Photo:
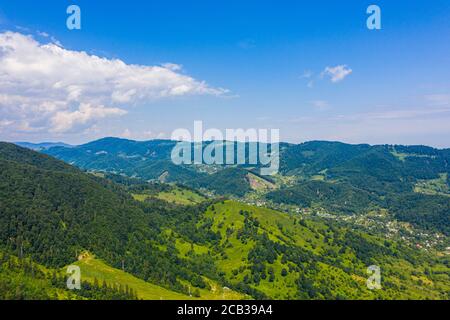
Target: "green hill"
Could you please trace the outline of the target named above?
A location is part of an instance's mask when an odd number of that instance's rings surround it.
[[[84,280],[93,283],[97,281],[100,283],[105,282],[111,286],[127,286],[135,291],[139,299],[148,300],[175,300],[198,299],[242,299],[244,296],[230,290],[229,291],[225,291],[217,284],[209,280],[212,286],[220,287],[213,292],[210,290],[202,289],[198,289],[199,297],[191,296],[187,294],[182,294],[168,290],[162,287],[146,282],[131,275],[121,270],[113,268],[109,266],[100,260],[95,258],[90,255],[85,255],[83,258],[74,264],[79,266]],[[194,292],[194,287],[192,291]]]
[[[113,267],[120,267],[125,260],[127,267],[127,271],[148,282],[153,282],[181,293],[187,293],[189,285],[194,282],[202,288],[206,287],[194,266],[171,251],[161,249],[159,244],[164,243],[159,231],[165,221],[159,212],[159,204],[146,203],[144,207],[137,202],[121,187],[107,180],[80,171],[59,161],[44,155],[9,144],[0,143],[0,245],[14,252],[32,256],[43,265],[56,268],[69,264],[83,251],[90,251]]]
[[[80,267],[81,274],[83,279],[92,283],[96,281],[100,283],[105,282],[111,286],[120,286],[124,287],[127,286],[135,291],[139,299],[150,300],[176,300],[189,299],[189,296],[171,291],[164,288],[144,281],[135,277],[130,274],[118,269],[112,268],[100,260],[96,259],[90,255],[86,255],[80,260],[73,264]]]
[[[258,296],[279,299],[334,299],[338,298],[353,299],[408,299],[443,298],[448,297],[449,284],[448,259],[441,259],[415,252],[397,243],[318,221],[304,220],[275,211],[246,205],[231,201],[217,203],[210,207],[203,218],[199,221],[199,225],[210,224],[212,230],[220,233],[222,239],[215,247],[213,253],[218,264],[233,288],[239,288]],[[366,268],[373,264],[378,265],[382,268],[383,278],[383,289],[378,291],[368,290],[365,284],[367,277]]]
[[[65,275],[66,269],[62,271],[45,267],[35,262],[29,258],[19,257],[12,255],[7,251],[0,250],[0,300],[133,300],[137,298],[134,290],[124,286],[117,286],[103,282],[103,284],[99,284],[95,281],[90,282],[83,278],[81,279],[80,288],[75,290],[70,290],[67,288]]]

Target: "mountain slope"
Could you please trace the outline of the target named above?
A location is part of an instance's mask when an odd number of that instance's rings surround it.
[[[68,148],[72,147],[71,145],[60,142],[45,142],[39,143],[19,142],[15,142],[16,145],[26,148],[36,151],[40,151],[54,147],[63,147]]]
[[[38,264],[29,258],[17,257],[11,254],[6,251],[0,250],[0,300],[132,300],[137,298],[134,289],[124,285],[118,286],[104,282],[100,285],[97,281],[89,282],[84,276],[80,280],[80,288],[76,290],[71,290],[67,288],[65,274],[66,270],[51,269]]]
[[[74,258],[79,250],[85,248],[106,256],[111,260],[117,259],[113,251],[124,251],[129,228],[139,231],[144,228],[145,217],[141,211],[125,202],[125,195],[113,192],[94,178],[84,174],[76,169],[52,158],[12,145],[0,144],[0,189],[1,231],[0,236],[3,243],[9,243],[13,246],[22,246],[26,250],[38,256],[41,261],[53,266],[63,265]],[[106,248],[110,248],[107,253]]]
[[[199,227],[210,226],[211,230],[220,234],[220,239],[211,252],[220,268],[225,274],[232,288],[239,289],[258,297],[268,297],[278,299],[368,299],[444,298],[448,296],[449,284],[448,259],[440,259],[411,250],[398,243],[354,231],[347,227],[325,223],[319,220],[307,220],[268,209],[251,206],[232,201],[225,201],[209,207],[205,214],[198,222]],[[383,282],[383,290],[369,290],[366,286],[367,275],[366,270],[369,265],[378,265],[382,268]]]
[[[164,242],[160,235],[160,229],[165,220],[159,213],[158,204],[147,203],[145,209],[119,186],[106,180],[83,172],[62,162],[41,154],[10,144],[1,143],[0,151],[0,246],[20,255],[33,256],[38,262],[50,267],[60,267],[69,264],[77,258],[80,252],[87,251],[92,252],[113,267],[119,267],[125,262],[127,271],[147,281],[154,282],[176,291],[187,293],[191,281],[203,285],[195,268],[172,252],[159,248]]]

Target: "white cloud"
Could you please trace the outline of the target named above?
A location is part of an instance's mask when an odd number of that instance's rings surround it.
[[[329,76],[332,82],[335,83],[339,82],[343,80],[349,75],[352,73],[352,69],[348,68],[347,65],[337,65],[339,66],[331,67],[326,67],[324,71],[322,73],[323,76]]]
[[[315,76],[314,73],[308,70],[304,71],[302,75],[298,78],[307,80],[307,88],[313,88],[317,79],[317,81],[322,80],[326,76],[330,78],[331,82],[336,83],[341,81],[345,79],[349,75],[353,72],[347,65],[336,65],[338,66],[331,67],[327,66],[323,71]]]
[[[204,82],[178,72],[182,66],[173,63],[157,66],[129,65],[118,59],[103,58],[83,52],[65,49],[50,36],[51,43],[42,44],[32,37],[15,32],[0,33],[0,119],[7,119],[10,130],[55,132],[62,133],[92,126],[99,120],[107,117],[124,115],[130,106],[164,98],[188,95],[223,95],[228,91],[220,88],[212,88]]]
[[[110,116],[118,116],[123,115],[127,113],[126,111],[118,108],[109,108],[102,106],[93,106],[89,104],[82,103],[77,111],[59,111],[51,117],[52,128],[51,131],[58,132],[66,132],[74,127],[74,124],[84,124]]]

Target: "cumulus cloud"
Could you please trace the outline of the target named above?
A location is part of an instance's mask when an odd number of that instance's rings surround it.
[[[73,128],[75,123],[85,124],[90,121],[101,119],[106,117],[111,116],[117,115],[118,116],[126,114],[126,111],[118,108],[109,108],[102,106],[93,106],[89,104],[82,103],[78,110],[72,111],[59,111],[50,118],[52,125],[51,131],[58,132],[65,132]]]
[[[335,83],[339,82],[343,80],[349,75],[352,73],[352,69],[348,68],[348,66],[346,65],[337,65],[339,66],[331,67],[326,67],[324,71],[322,73],[323,76],[329,76],[332,82]]]
[[[173,63],[160,66],[148,66],[127,64],[121,60],[103,58],[80,51],[68,50],[53,41],[49,43],[41,43],[32,37],[16,32],[9,32],[0,33],[0,115],[3,127],[9,126],[11,130],[58,132],[60,133],[91,126],[98,120],[113,116],[121,116],[127,113],[126,109],[133,105],[164,98],[188,95],[224,95],[228,90],[208,86],[205,82],[197,80],[180,72],[181,66]]]

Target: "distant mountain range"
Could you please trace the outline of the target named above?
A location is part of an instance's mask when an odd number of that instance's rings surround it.
[[[389,209],[397,218],[427,229],[440,231],[450,235],[450,149],[437,149],[425,146],[379,145],[373,146],[365,144],[354,145],[337,142],[314,141],[297,144],[280,143],[280,173],[272,177],[258,176],[260,165],[175,165],[169,157],[176,142],[167,140],[137,141],[115,138],[105,138],[78,146],[55,146],[39,150],[42,152],[85,170],[116,173],[145,180],[180,183],[198,189],[208,190],[220,195],[229,195],[239,197],[251,197],[277,204],[286,204],[304,207],[318,206],[332,213],[356,214],[382,208]],[[204,148],[210,143],[204,143]]]
[[[36,151],[40,151],[54,147],[64,147],[68,148],[73,147],[70,145],[65,143],[59,142],[46,142],[38,143],[20,142],[15,142],[16,145],[26,148]]]
[[[349,174],[356,169],[366,171],[365,174],[378,176],[385,175],[394,176],[407,175],[415,179],[437,178],[439,173],[449,172],[450,149],[439,149],[423,146],[396,146],[386,145],[372,146],[364,144],[360,145],[353,145],[336,142],[314,141],[300,144],[280,143],[280,172],[284,175],[299,175],[308,176],[320,174],[326,171],[327,175],[336,175]],[[116,138],[104,138],[80,146],[50,145],[43,144],[40,149],[45,153],[87,170],[95,170],[112,171],[146,179],[156,179],[166,170],[169,174],[169,179],[177,180],[177,175],[191,175],[185,170],[203,171],[193,166],[173,166],[170,158],[171,152],[177,142],[166,140],[154,140],[142,142]],[[247,165],[242,167],[260,167]],[[172,171],[179,171],[171,176]],[[35,149],[39,144],[31,146]],[[204,147],[209,144],[204,142]]]
[[[107,172],[153,181],[181,183],[193,188],[211,191],[219,195],[229,195],[237,197],[247,197],[256,193],[258,199],[281,205],[291,205],[303,207],[318,206],[332,213],[356,214],[382,208],[389,209],[398,219],[410,222],[420,227],[450,234],[450,149],[439,149],[423,146],[379,145],[372,146],[366,144],[354,145],[337,142],[314,141],[297,144],[280,143],[280,172],[275,176],[260,176],[258,172],[261,165],[174,165],[170,156],[176,142],[167,140],[136,141],[116,138],[104,138],[78,146],[72,146],[43,144],[39,151],[85,170]],[[203,149],[212,142],[204,142]],[[249,148],[248,142],[244,147]]]

